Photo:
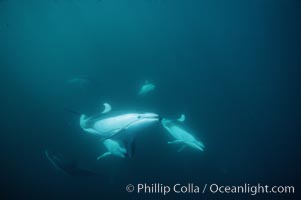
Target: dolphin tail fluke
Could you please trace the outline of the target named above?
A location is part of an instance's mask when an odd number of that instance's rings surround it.
[[[99,160],[107,156],[111,155],[111,152],[106,152],[100,156],[97,157],[97,160]]]

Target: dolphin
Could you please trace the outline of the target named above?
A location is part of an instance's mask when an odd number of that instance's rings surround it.
[[[62,155],[58,154],[56,154],[47,150],[44,151],[45,155],[48,160],[56,169],[61,171],[66,174],[73,176],[89,176],[98,175],[98,174],[92,171],[82,168],[79,167],[75,161],[66,160]]]
[[[192,134],[188,132],[183,128],[176,123],[176,121],[182,122],[185,121],[185,115],[181,115],[180,119],[175,120],[163,119],[162,118],[161,123],[163,126],[170,134],[174,139],[173,141],[168,142],[168,144],[180,144],[182,145],[178,152],[180,152],[185,148],[188,146],[201,151],[204,151],[205,146],[204,145],[201,141],[197,140]]]
[[[83,114],[80,117],[80,127],[86,132],[94,134],[101,136],[106,139],[108,139],[114,136],[118,135],[122,132],[135,132],[145,128],[151,125],[160,120],[159,115],[152,113],[129,113],[110,115],[111,106],[107,102],[104,105],[104,111],[97,115],[89,117]]]
[[[109,139],[117,140],[121,142],[125,147],[129,151],[134,148],[132,147],[135,136],[138,132],[154,124],[160,120],[159,115],[152,113],[132,113],[112,114],[110,113],[111,107],[108,103],[104,104],[105,109],[99,114],[94,116],[88,117],[85,115],[80,115],[80,126],[85,132],[93,134],[99,136],[104,140]],[[113,142],[107,140],[108,146],[112,146]],[[117,147],[117,144],[114,144],[114,148]],[[133,153],[127,152],[131,155]]]
[[[127,151],[124,147],[121,146],[119,142],[111,139],[107,139],[103,141],[104,146],[105,146],[108,151],[102,154],[101,156],[97,157],[97,161],[98,160],[104,157],[111,155],[113,155],[124,158],[126,157]]]
[[[150,92],[150,91],[154,90],[156,86],[154,84],[150,83],[147,81],[145,81],[145,82],[140,89],[140,90],[138,94],[140,96],[144,96]]]
[[[87,86],[91,85],[91,81],[89,79],[83,78],[73,78],[66,81],[68,82],[66,83],[70,84],[79,85],[79,87],[83,89],[84,88]]]

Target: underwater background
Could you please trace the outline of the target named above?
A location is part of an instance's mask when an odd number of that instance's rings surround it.
[[[149,183],[159,183],[168,185],[193,183],[199,185],[214,183],[222,185],[262,184],[275,185],[294,185],[296,194],[258,195],[253,198],[268,199],[296,199],[300,189],[300,116],[301,17],[301,2],[297,0],[227,0],[26,0],[0,0],[0,45],[1,129],[0,150],[1,154],[1,199],[204,199],[237,199],[254,197],[249,195],[211,194],[179,194],[157,195],[128,193],[125,189],[126,184]],[[171,138],[159,124],[145,130],[137,139],[135,156],[131,159],[110,157],[97,161],[96,157],[105,151],[99,140],[81,130],[78,116],[66,111],[71,110],[91,115],[101,111],[103,102],[109,102],[114,110],[127,110],[143,112],[154,112],[168,118],[176,118],[183,112],[186,116],[185,126],[204,142],[206,148],[204,152],[188,149],[178,153],[176,146],[166,144]],[[100,176],[80,177],[69,176],[54,169],[43,153],[48,149],[63,154],[66,158],[77,160],[79,165],[97,172]],[[155,84],[156,89],[144,97],[136,96],[145,79]],[[77,78],[86,80],[78,83]]]

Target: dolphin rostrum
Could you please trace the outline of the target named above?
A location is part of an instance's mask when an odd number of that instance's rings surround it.
[[[161,124],[162,122],[163,127],[167,130],[174,139],[173,141],[168,142],[168,144],[180,144],[182,145],[180,149],[177,151],[179,152],[181,151],[188,146],[201,151],[204,151],[205,146],[204,145],[201,141],[197,140],[192,134],[188,132],[176,123],[176,121],[183,122],[185,119],[185,115],[181,115],[181,117],[177,120],[162,119]]]

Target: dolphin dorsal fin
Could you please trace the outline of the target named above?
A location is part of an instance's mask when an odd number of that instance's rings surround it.
[[[182,122],[184,122],[186,118],[187,117],[183,114],[181,114],[180,118],[177,119],[177,121]]]
[[[83,130],[86,126],[86,121],[87,123],[86,115],[81,115],[80,118],[80,126]]]
[[[102,112],[102,114],[110,112],[112,108],[111,108],[110,104],[106,103],[103,104],[104,108]]]

